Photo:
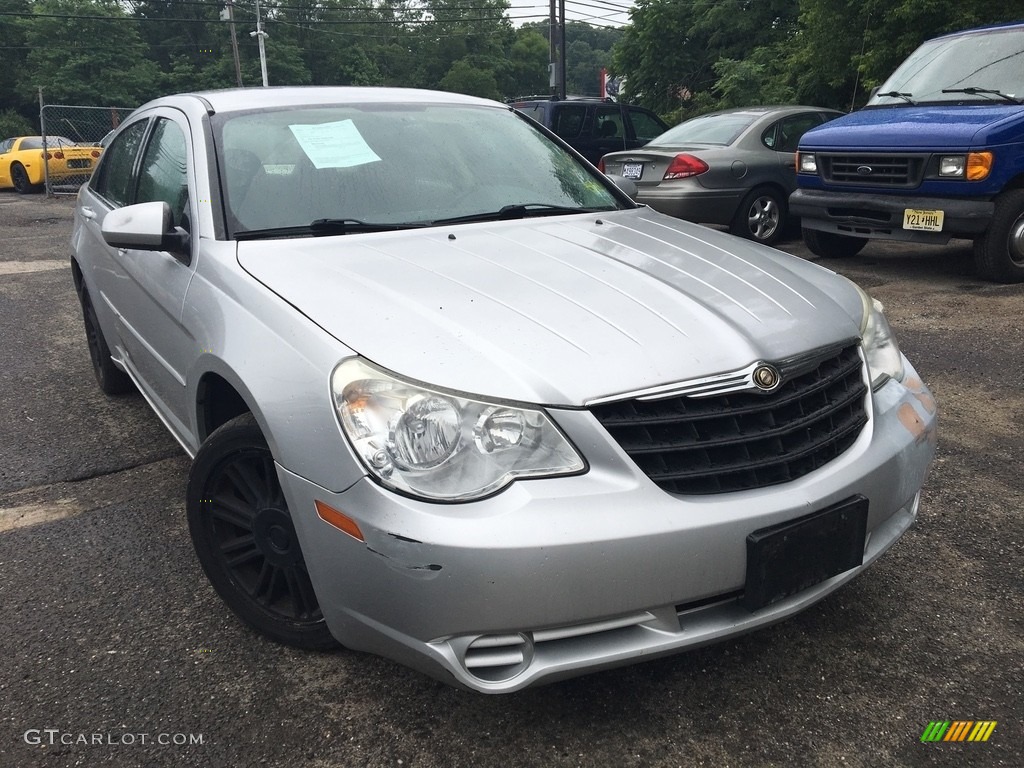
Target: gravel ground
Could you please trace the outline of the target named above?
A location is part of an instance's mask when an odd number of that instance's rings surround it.
[[[238,624],[211,590],[191,552],[182,503],[188,460],[138,396],[108,400],[94,386],[67,262],[72,200],[0,193],[0,343],[4,363],[0,377],[0,606],[0,698],[6,703],[0,733],[0,766],[439,766],[1024,766],[1021,689],[1024,678],[1024,535],[1021,461],[1024,456],[1024,287],[984,284],[971,275],[969,242],[929,249],[871,242],[858,258],[827,265],[850,276],[884,302],[900,343],[940,402],[940,451],[926,486],[918,524],[867,573],[823,602],[781,625],[706,649],[502,697],[490,697],[454,690],[385,660],[353,652],[306,653],[267,643]],[[919,737],[932,720],[991,720],[999,723],[987,743],[923,744]],[[781,248],[808,259],[801,242],[790,240]]]

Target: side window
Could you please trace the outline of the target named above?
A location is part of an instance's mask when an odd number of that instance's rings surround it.
[[[129,127],[117,137],[105,151],[99,167],[89,183],[95,192],[116,207],[120,207],[130,203],[133,184],[132,169],[148,124],[148,120],[140,120]]]
[[[629,109],[628,114],[633,127],[636,139],[646,143],[658,136],[666,130],[653,116],[645,112],[633,109]]]
[[[138,188],[134,203],[161,201],[168,203],[172,211],[174,224],[188,229],[187,215],[188,203],[187,148],[185,137],[180,127],[171,120],[159,118],[156,123],[150,140],[144,153],[140,169]]]
[[[9,152],[13,146],[15,139],[13,138],[9,138],[0,143],[0,154],[5,154]]]
[[[772,148],[782,152],[796,152],[800,139],[806,131],[821,124],[821,116],[817,113],[805,113],[785,118],[778,122],[778,131],[776,145]]]
[[[625,136],[624,128],[622,124],[622,115],[618,106],[612,107],[598,107],[596,111],[594,126],[592,135],[597,138],[612,139],[617,138],[621,140]]]
[[[531,105],[518,108],[518,110],[527,116],[542,124],[544,121],[544,106],[540,105]]]
[[[552,130],[559,136],[565,139],[574,139],[580,136],[586,115],[587,107],[583,105],[562,105],[555,110]]]

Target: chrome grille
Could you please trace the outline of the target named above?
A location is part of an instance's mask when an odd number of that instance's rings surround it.
[[[816,153],[825,181],[838,184],[852,184],[885,188],[915,188],[921,184],[927,156],[921,155],[884,155],[862,154],[850,155],[842,154]]]
[[[783,374],[783,385],[769,394],[742,392],[702,398],[679,396],[649,401],[634,399],[591,406],[590,410],[622,448],[655,483],[668,492],[683,494],[712,494],[765,487],[798,479],[836,458],[851,446],[867,422],[865,407],[866,391],[858,345],[852,342],[838,351],[834,349],[775,364]]]

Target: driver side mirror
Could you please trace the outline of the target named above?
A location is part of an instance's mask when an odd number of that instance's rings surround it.
[[[104,240],[111,246],[117,248],[157,251],[165,251],[181,254],[189,254],[190,235],[186,230],[173,224],[173,216],[170,206],[164,200],[131,205],[110,211],[104,218],[101,229]]]
[[[614,184],[617,188],[635,202],[638,191],[636,183],[632,180],[618,175],[605,174]]]

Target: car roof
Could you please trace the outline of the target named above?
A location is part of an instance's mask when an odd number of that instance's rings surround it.
[[[825,107],[801,105],[765,105],[761,106],[739,107],[705,113],[695,117],[706,117],[718,115],[737,114],[756,116],[762,116],[770,113],[774,114],[793,113],[810,111],[817,112],[834,112],[838,114],[843,114],[837,110]]]
[[[293,106],[353,104],[360,103],[393,103],[448,104],[487,106],[509,109],[508,105],[494,101],[455,93],[406,88],[306,86],[284,86],[263,88],[241,88],[184,93],[158,98],[143,105],[140,110],[158,106],[195,106],[198,101],[215,113],[246,111],[262,108],[275,109]]]

